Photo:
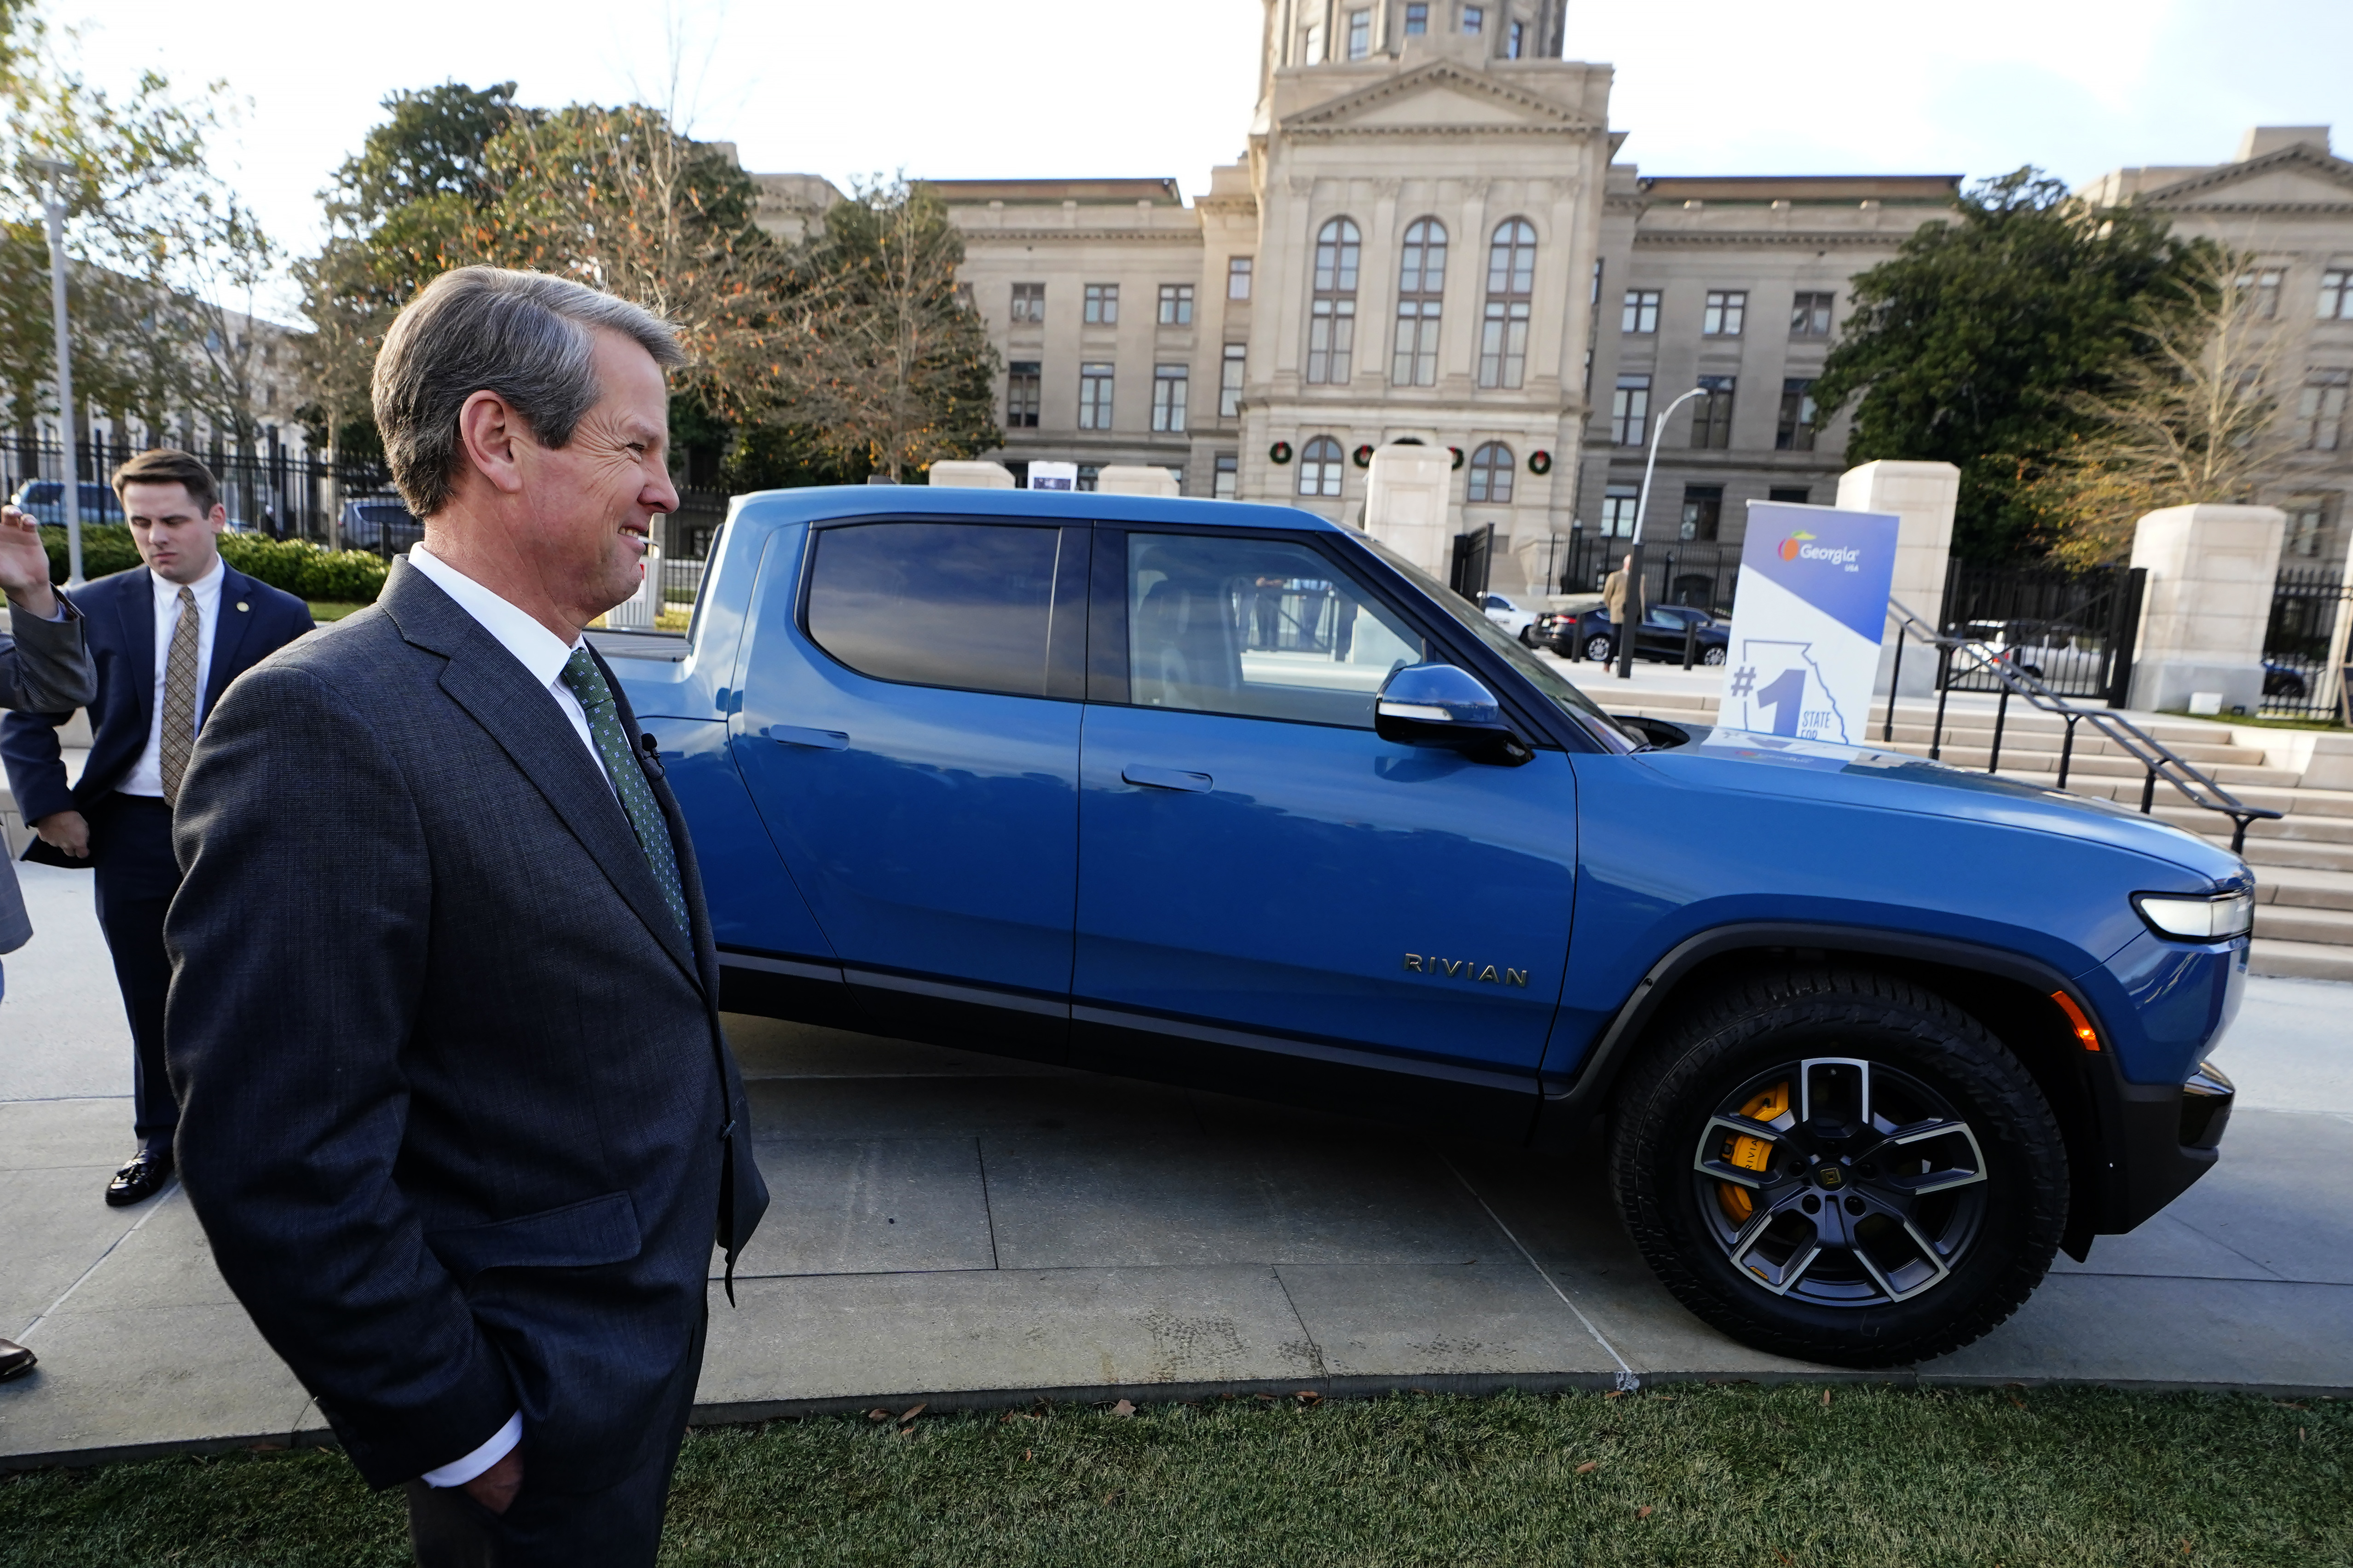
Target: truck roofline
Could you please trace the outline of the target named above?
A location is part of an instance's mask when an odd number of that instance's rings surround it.
[[[1179,523],[1183,525],[1344,533],[1358,531],[1300,508],[1206,499],[1018,489],[993,489],[921,486],[827,486],[754,492],[735,497],[728,516],[774,524],[824,521],[871,514],[1005,517],[1094,522]]]

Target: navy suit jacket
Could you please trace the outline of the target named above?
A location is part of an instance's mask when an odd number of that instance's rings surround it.
[[[677,926],[616,793],[547,688],[427,576],[396,562],[377,604],[276,655],[228,691],[190,766],[174,814],[175,849],[185,877],[164,927],[175,966],[166,1021],[171,1077],[182,1108],[174,1153],[223,1277],[319,1405],[368,1481],[394,1485],[470,1454],[521,1409],[531,1465],[573,1492],[609,1486],[676,1436],[660,1426],[691,1357],[715,1239],[733,1258],[765,1207],[741,1081],[720,1027],[717,955],[687,826],[656,763],[640,763],[670,827],[691,929]],[[616,681],[617,717],[638,755],[638,729]]]
[[[86,622],[87,647],[97,669],[98,695],[90,706],[94,742],[79,781],[69,787],[56,732],[72,712],[11,712],[0,721],[0,752],[20,814],[28,824],[65,809],[87,813],[124,780],[145,748],[153,723],[156,649],[152,574],[142,566],[94,580],[72,595]],[[234,680],[270,654],[314,627],[305,602],[226,565],[217,621],[199,726],[208,726],[223,695]]]

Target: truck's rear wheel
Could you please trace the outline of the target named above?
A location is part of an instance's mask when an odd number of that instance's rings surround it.
[[[1699,1316],[1741,1342],[1776,1353],[1846,1366],[1882,1366],[1927,1359],[1973,1341],[2011,1315],[2044,1277],[2065,1224],[2069,1186],[2064,1143],[2050,1108],[2024,1067],[1977,1022],[1933,994],[1888,975],[1825,968],[1757,974],[1726,985],[1676,1019],[1631,1072],[1617,1100],[1612,1155],[1617,1204],[1633,1238],[1669,1290]]]

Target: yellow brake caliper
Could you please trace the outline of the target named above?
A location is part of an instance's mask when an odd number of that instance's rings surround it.
[[[1771,1143],[1767,1140],[1746,1135],[1733,1137],[1727,1155],[1728,1163],[1747,1171],[1763,1172],[1770,1160]],[[1783,1081],[1757,1095],[1743,1107],[1740,1114],[1752,1121],[1768,1123],[1786,1113],[1788,1108],[1788,1084]],[[1719,1204],[1735,1225],[1745,1225],[1753,1212],[1753,1203],[1747,1189],[1727,1181],[1719,1184]]]

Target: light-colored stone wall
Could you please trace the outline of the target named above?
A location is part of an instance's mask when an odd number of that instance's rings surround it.
[[[2253,714],[2259,708],[2263,674],[2263,646],[2272,604],[2284,515],[2273,507],[2202,505],[2161,510],[2139,520],[2130,563],[2148,572],[2129,705],[2142,710],[2183,710],[2195,692],[2219,692],[2223,713]]]

